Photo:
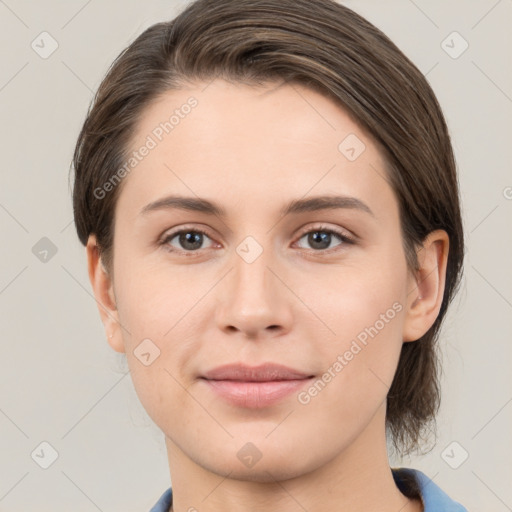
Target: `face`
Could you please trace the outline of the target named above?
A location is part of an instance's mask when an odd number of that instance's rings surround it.
[[[385,399],[397,365],[402,344],[409,336],[409,312],[416,284],[406,265],[397,201],[387,181],[383,158],[369,136],[333,101],[299,85],[270,84],[258,87],[216,81],[165,94],[144,111],[129,151],[139,151],[140,158],[125,178],[115,212],[115,224],[112,295],[115,306],[105,321],[113,335],[111,347],[126,354],[134,385],[143,406],[177,451],[207,470],[237,478],[265,481],[308,473],[355,448],[366,435],[367,447],[384,439]],[[172,130],[165,123],[176,110]],[[189,202],[162,201],[172,196]]]

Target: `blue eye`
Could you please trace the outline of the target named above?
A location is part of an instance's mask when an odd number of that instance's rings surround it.
[[[204,236],[209,237],[205,231],[196,228],[194,229],[184,229],[170,234],[162,240],[162,245],[166,245],[167,250],[172,252],[176,251],[189,252],[197,252],[201,245],[202,245]],[[175,248],[169,245],[173,239],[177,238],[178,242],[181,246],[181,248]]]
[[[299,240],[307,237],[307,241],[313,248],[315,252],[327,250],[332,248],[329,247],[333,239],[333,234],[340,242],[338,245],[351,244],[355,242],[346,235],[323,226],[320,226],[303,234]]]

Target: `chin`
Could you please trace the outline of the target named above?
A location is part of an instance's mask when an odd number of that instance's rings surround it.
[[[239,463],[227,463],[219,467],[218,463],[210,465],[203,463],[203,467],[209,471],[220,475],[234,480],[263,483],[267,484],[292,479],[306,474],[315,469],[306,467],[303,462],[301,463],[295,460],[291,460],[287,463],[274,463],[271,461],[264,462],[262,458],[256,465],[251,468],[245,468]]]
[[[268,446],[262,447],[264,443],[262,439],[261,451],[257,450],[255,446],[249,443],[232,451],[230,447],[226,447],[222,450],[210,454],[206,458],[203,453],[192,457],[198,465],[211,472],[234,480],[267,483],[292,479],[314,471],[328,462],[328,456],[324,459],[319,451],[303,446],[303,450],[288,448],[285,453],[276,446]]]

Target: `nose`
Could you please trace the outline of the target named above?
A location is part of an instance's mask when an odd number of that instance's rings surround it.
[[[285,284],[286,280],[281,277],[274,260],[266,255],[271,251],[265,249],[254,261],[246,260],[236,252],[233,258],[233,266],[218,291],[219,295],[218,306],[216,312],[216,319],[218,327],[227,334],[234,333],[239,333],[248,338],[259,339],[277,337],[289,331],[293,320],[292,302],[293,296]]]

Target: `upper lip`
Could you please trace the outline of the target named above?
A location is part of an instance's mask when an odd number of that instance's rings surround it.
[[[271,363],[267,363],[256,366],[249,366],[239,363],[229,364],[217,367],[204,373],[201,377],[210,380],[227,380],[251,382],[264,382],[280,380],[295,380],[309,378],[311,375],[295,369],[278,364]]]

